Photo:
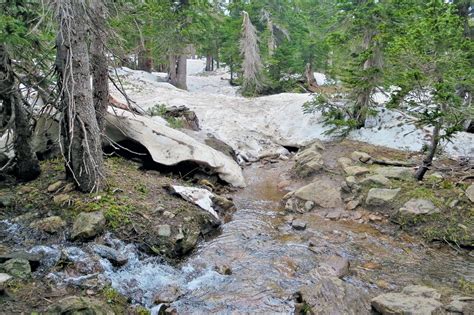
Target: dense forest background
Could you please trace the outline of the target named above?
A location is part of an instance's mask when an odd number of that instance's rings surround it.
[[[103,117],[108,105],[108,77],[116,85],[111,69],[122,66],[140,70],[168,72],[169,83],[186,90],[186,59],[191,56],[206,56],[206,71],[226,66],[231,74],[231,84],[240,85],[244,97],[285,92],[316,92],[314,100],[305,105],[305,112],[321,111],[334,134],[344,135],[353,129],[362,127],[373,112],[372,95],[379,90],[390,95],[389,108],[401,107],[408,95],[420,106],[418,124],[433,127],[433,134],[426,158],[416,177],[421,179],[431,163],[440,139],[448,139],[459,130],[472,130],[473,36],[472,8],[469,0],[444,1],[440,0],[420,1],[325,0],[205,1],[182,0],[178,1],[47,1],[5,0],[1,2],[0,28],[2,80],[2,129],[13,131],[17,173],[20,178],[29,179],[39,172],[35,156],[29,147],[31,132],[28,122],[35,107],[28,98],[33,93],[41,98],[42,106],[49,105],[62,113],[62,151],[71,174],[76,176],[76,183],[86,191],[100,189],[102,173],[100,135],[104,128]],[[330,88],[319,87],[314,77],[314,71],[326,73],[334,83]],[[92,89],[85,83],[90,75],[94,78]]]

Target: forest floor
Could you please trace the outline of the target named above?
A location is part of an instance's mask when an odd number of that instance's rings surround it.
[[[244,157],[255,156],[258,161],[246,164],[243,170],[248,187],[236,190],[224,185],[213,176],[171,168],[150,167],[149,161],[112,156],[106,158],[107,188],[103,193],[91,195],[76,192],[64,177],[64,166],[59,159],[42,161],[42,177],[28,183],[17,183],[9,179],[0,183],[0,271],[15,276],[8,280],[0,279],[1,312],[7,314],[39,312],[65,313],[80,310],[94,311],[98,314],[201,313],[332,313],[370,313],[371,298],[399,291],[410,285],[422,285],[436,289],[435,306],[446,313],[455,301],[465,315],[473,310],[472,299],[465,297],[474,295],[474,206],[465,193],[472,181],[472,166],[461,159],[437,158],[436,167],[427,174],[425,181],[419,182],[406,175],[414,167],[396,168],[376,164],[375,160],[418,164],[422,158],[421,153],[384,147],[352,140],[325,141],[321,145],[308,142],[296,152],[280,155],[281,149],[296,144],[264,136],[276,130],[271,128],[266,131],[254,128],[252,133],[243,132],[237,136],[252,134],[254,138],[243,146],[243,137],[230,142]],[[214,132],[226,139],[236,131],[219,129],[221,113],[205,112],[206,101],[222,102],[221,95],[230,95],[229,102],[237,106],[255,101],[264,108],[276,99],[291,100],[292,95],[270,97],[263,100],[235,100],[236,91],[220,76],[192,75],[199,73],[202,63],[193,61],[190,68],[189,95],[161,85],[159,91],[172,91],[152,101],[154,84],[143,80],[136,91],[140,105],[176,99],[175,106],[184,103],[197,113],[205,132]],[[207,212],[169,192],[172,185],[194,186],[210,190],[235,204],[222,213],[220,222]],[[400,209],[413,199],[426,201],[429,211],[415,215],[401,215]],[[368,200],[368,195],[383,189],[398,193],[390,199],[379,195],[376,203]],[[299,189],[315,187],[326,187],[322,195],[310,189],[310,198]],[[458,148],[450,146],[448,152],[469,152],[470,147]],[[414,297],[421,306],[428,297]],[[267,119],[276,118],[269,109]],[[305,126],[315,121],[305,119]],[[190,103],[194,96],[198,105]],[[308,97],[300,94],[298,101]]]

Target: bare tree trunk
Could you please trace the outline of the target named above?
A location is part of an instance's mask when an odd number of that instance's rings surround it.
[[[206,62],[205,71],[212,71],[212,55],[208,54],[206,56]]]
[[[16,160],[16,164],[15,171],[18,179],[28,181],[37,178],[41,172],[38,159],[32,148],[31,142],[32,138],[32,133],[27,115],[22,103],[20,92],[18,88],[18,84],[15,79],[9,56],[4,44],[0,44],[0,100],[2,100],[3,105],[10,117],[13,116],[12,125],[9,127],[12,128],[14,133],[13,144]]]
[[[177,84],[177,66],[176,68],[177,60],[177,56],[173,54],[169,55],[169,72],[168,70],[169,76],[169,81],[172,85],[176,86]]]
[[[105,118],[108,107],[108,97],[109,93],[108,86],[108,74],[107,59],[105,55],[105,43],[106,39],[105,28],[105,9],[101,1],[93,1],[93,7],[94,17],[93,15],[95,29],[92,35],[91,52],[91,63],[93,83],[93,100],[96,113],[96,116],[100,132],[103,134],[105,130]]]
[[[187,56],[182,54],[178,56],[177,67],[177,83],[176,87],[181,88],[179,89],[187,90],[186,78],[187,74],[187,68],[186,70],[187,62]]]
[[[60,27],[58,37],[59,41],[57,66],[61,71],[61,96],[63,127],[63,152],[69,175],[73,177],[80,191],[88,192],[99,191],[104,187],[104,168],[99,125],[97,121],[90,82],[90,64],[88,48],[88,22],[86,9],[81,1],[60,1],[58,6]]]
[[[307,63],[305,69],[305,76],[306,82],[310,90],[315,88],[318,87],[317,81],[316,80],[314,76],[314,72],[311,63]]]
[[[187,58],[183,53],[179,55],[170,55],[169,59],[170,61],[169,80],[171,84],[180,89],[187,90],[186,78],[187,72],[186,68]]]

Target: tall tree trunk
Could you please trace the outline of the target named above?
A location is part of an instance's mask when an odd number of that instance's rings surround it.
[[[171,84],[180,89],[187,90],[186,78],[187,72],[186,68],[187,58],[183,53],[179,55],[170,55],[169,60],[170,67],[169,72],[169,80]]]
[[[11,60],[4,44],[0,44],[0,98],[7,113],[13,117],[11,128],[14,133],[13,144],[16,160],[15,172],[18,179],[28,181],[37,178],[41,172],[38,159],[32,148],[31,142],[32,138],[32,133],[26,110],[23,106],[19,89],[11,65]]]
[[[108,107],[108,97],[109,93],[108,84],[108,74],[107,59],[105,53],[105,44],[106,38],[105,27],[105,9],[103,3],[100,1],[94,1],[92,5],[94,14],[93,19],[95,28],[92,35],[91,52],[91,63],[93,83],[93,100],[96,113],[96,116],[100,132],[103,134],[105,130],[105,118]]]
[[[61,98],[63,126],[63,152],[69,175],[73,177],[80,191],[88,192],[99,191],[104,187],[104,168],[99,125],[97,121],[90,82],[90,64],[88,48],[88,22],[86,9],[81,1],[59,1],[59,36],[58,57],[60,58],[57,62],[58,67],[61,71]]]
[[[169,82],[174,86],[178,85],[177,84],[177,66],[176,68],[177,60],[177,56],[173,54],[170,54],[168,58],[169,60],[169,72],[168,70],[169,76]]]
[[[176,87],[181,88],[179,89],[187,90],[186,75],[187,77],[187,56],[183,54],[182,54],[178,56],[177,65],[177,83]]]
[[[205,71],[212,71],[212,55],[208,54],[206,56],[206,62]]]
[[[305,78],[309,89],[314,92],[313,90],[318,87],[317,81],[316,80],[314,76],[314,72],[312,66],[312,64],[308,62],[306,65],[305,70]]]

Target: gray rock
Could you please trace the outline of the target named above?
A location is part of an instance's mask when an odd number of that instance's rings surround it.
[[[296,161],[294,169],[297,174],[302,177],[306,177],[318,172],[324,168],[324,161],[320,152],[325,148],[319,140],[314,142],[310,145],[301,150],[296,154],[294,159]]]
[[[164,224],[166,225],[159,225],[158,228],[158,235],[162,237],[170,237],[171,235],[171,229],[170,225]]]
[[[331,211],[325,216],[327,219],[334,220],[339,220],[341,216],[341,212],[336,210],[335,211]]]
[[[354,163],[353,162],[350,158],[344,157],[342,157],[337,160],[337,161],[339,165],[343,168],[350,166]]]
[[[94,237],[102,232],[105,226],[106,222],[104,215],[99,211],[95,212],[83,212],[78,215],[74,222],[71,234],[71,239],[89,239]]]
[[[313,201],[306,201],[304,205],[304,207],[306,211],[310,211],[314,208],[315,204]]]
[[[31,272],[31,267],[29,261],[25,259],[19,258],[15,258],[9,260],[2,264],[0,269],[3,269],[5,272],[14,277],[24,279],[30,277],[32,270]]]
[[[401,189],[400,188],[396,189],[373,188],[369,190],[366,200],[366,204],[369,205],[378,206],[383,205],[393,200],[397,196]]]
[[[410,199],[409,201],[405,203],[403,207],[399,209],[399,213],[403,215],[415,215],[413,216],[422,215],[429,215],[435,213],[439,213],[440,211],[430,200],[422,199]]]
[[[37,229],[49,233],[55,233],[62,229],[66,224],[66,223],[61,217],[57,216],[51,216],[31,223],[29,227]]]
[[[329,180],[318,180],[310,184],[300,188],[294,192],[294,196],[302,200],[309,201],[313,201],[317,205],[324,208],[333,208],[342,206],[342,202],[340,188],[337,184]]]
[[[372,298],[371,304],[374,309],[384,315],[403,315],[410,314],[423,315],[442,314],[442,304],[439,300],[440,295],[436,290],[421,286],[408,286],[400,293],[388,293],[380,295],[373,299]]]
[[[359,166],[346,166],[342,168],[345,170],[344,171],[347,175],[354,176],[358,176],[369,173],[370,171],[367,167]]]
[[[345,208],[347,209],[345,210],[353,210],[355,209],[360,205],[360,201],[357,199],[353,200],[352,200],[347,203]]]
[[[349,274],[349,270],[350,264],[348,259],[344,257],[337,255],[333,255],[328,257],[320,259],[323,261],[316,269],[317,273],[322,276],[333,276],[341,278]]]
[[[159,290],[155,295],[154,298],[154,304],[169,303],[171,303],[175,301],[182,295],[182,291],[181,290],[178,286],[174,285],[167,285]]]
[[[51,193],[56,191],[60,189],[62,186],[63,188],[64,182],[62,181],[58,181],[56,182],[51,184],[47,187],[47,191]]]
[[[411,178],[413,174],[413,172],[410,168],[404,167],[381,167],[376,170],[377,175],[378,174],[384,176],[388,178],[398,179],[402,180]]]
[[[365,163],[369,162],[372,158],[370,155],[364,152],[356,151],[355,151],[351,154],[351,158],[355,161],[359,161]]]
[[[92,247],[93,251],[100,256],[110,261],[113,265],[117,266],[121,266],[125,265],[128,261],[128,258],[124,255],[122,254],[118,251],[110,247],[104,245],[98,244],[94,244]]]
[[[343,314],[347,315],[370,314],[370,303],[367,294],[362,290],[349,283],[347,283],[336,277],[323,277],[314,285],[309,285],[302,287],[299,291],[305,303],[311,308],[312,314],[322,315],[331,314]]]
[[[350,176],[346,177],[345,181],[347,185],[351,188],[355,185],[357,184],[357,180],[356,180],[355,176]]]
[[[308,224],[304,221],[299,219],[296,219],[292,221],[292,227],[296,230],[305,230],[307,225]]]
[[[383,186],[389,186],[390,184],[390,180],[386,177],[382,175],[378,174],[377,174],[366,177],[361,182],[361,183],[366,184],[373,184]]]
[[[474,314],[474,299],[473,297],[453,296],[450,303],[449,304],[445,306],[445,309],[450,312],[462,314]]]
[[[470,201],[474,203],[474,184],[471,185],[466,189],[465,194]]]
[[[436,289],[420,285],[409,285],[402,289],[402,293],[405,294],[416,297],[421,297],[432,298],[438,300],[441,298],[441,295]]]

